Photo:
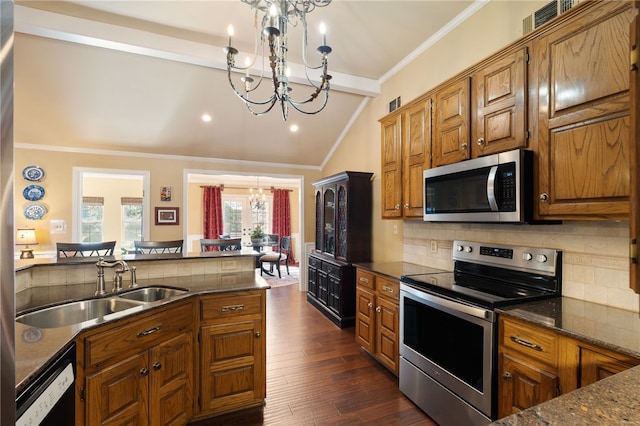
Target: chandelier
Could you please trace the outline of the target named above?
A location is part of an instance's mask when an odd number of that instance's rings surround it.
[[[235,65],[238,50],[232,46],[233,26],[228,26],[229,44],[224,50],[227,55],[227,67],[229,84],[237,96],[242,100],[253,115],[260,116],[269,112],[276,103],[280,104],[283,120],[287,121],[289,106],[304,114],[316,114],[324,109],[328,99],[331,76],[327,73],[328,65],[327,57],[332,50],[326,43],[326,27],[321,23],[322,44],[316,50],[321,56],[320,65],[310,66],[307,60],[307,27],[306,14],[318,7],[327,6],[333,0],[240,0],[255,10],[254,24],[256,33],[253,59],[247,58],[244,67]],[[287,31],[289,26],[294,27],[302,25],[302,58],[305,76],[312,89],[311,93],[305,98],[296,100],[291,97],[292,88],[289,81],[290,71],[287,58],[288,49]],[[254,93],[260,86],[263,80],[271,80],[272,93],[264,99],[254,99]],[[258,57],[258,46],[262,48],[261,72],[253,77],[250,72]],[[309,74],[312,70],[321,70],[320,83],[313,82]],[[244,76],[239,79],[238,88],[232,79],[232,71],[244,72]],[[269,72],[265,73],[265,56],[268,50]],[[323,99],[320,104],[311,105],[321,94]],[[270,73],[270,79],[266,77]],[[259,25],[259,14],[261,18]]]
[[[259,177],[257,180],[257,185],[258,189],[256,190],[250,188],[249,202],[252,209],[255,210],[264,210],[266,203],[266,198],[262,188],[260,187],[259,182]]]

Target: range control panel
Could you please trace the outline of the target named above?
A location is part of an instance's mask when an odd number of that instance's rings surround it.
[[[555,275],[561,261],[561,251],[553,249],[519,246],[512,246],[499,244],[475,242],[456,240],[453,245],[453,259],[456,261],[462,261],[487,265],[497,266],[509,269],[521,270],[551,275]]]

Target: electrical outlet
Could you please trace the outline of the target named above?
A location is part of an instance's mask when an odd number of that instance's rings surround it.
[[[436,240],[432,240],[430,243],[431,252],[433,253],[437,253],[437,242]]]
[[[398,233],[398,226],[399,225],[395,224],[393,226],[393,234],[397,235]]]
[[[52,234],[59,233],[65,233],[66,231],[66,222],[63,220],[51,220],[50,223],[50,231]]]

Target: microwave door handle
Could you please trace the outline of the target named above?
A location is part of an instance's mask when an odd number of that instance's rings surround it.
[[[495,195],[496,179],[498,168],[498,166],[492,166],[489,172],[487,180],[487,195],[488,201],[492,211],[498,211],[498,207]]]

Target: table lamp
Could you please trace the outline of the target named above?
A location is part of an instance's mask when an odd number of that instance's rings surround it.
[[[35,229],[17,229],[16,240],[16,245],[24,245],[25,247],[21,251],[20,259],[29,259],[34,258],[33,249],[29,247],[29,244],[37,244]]]

